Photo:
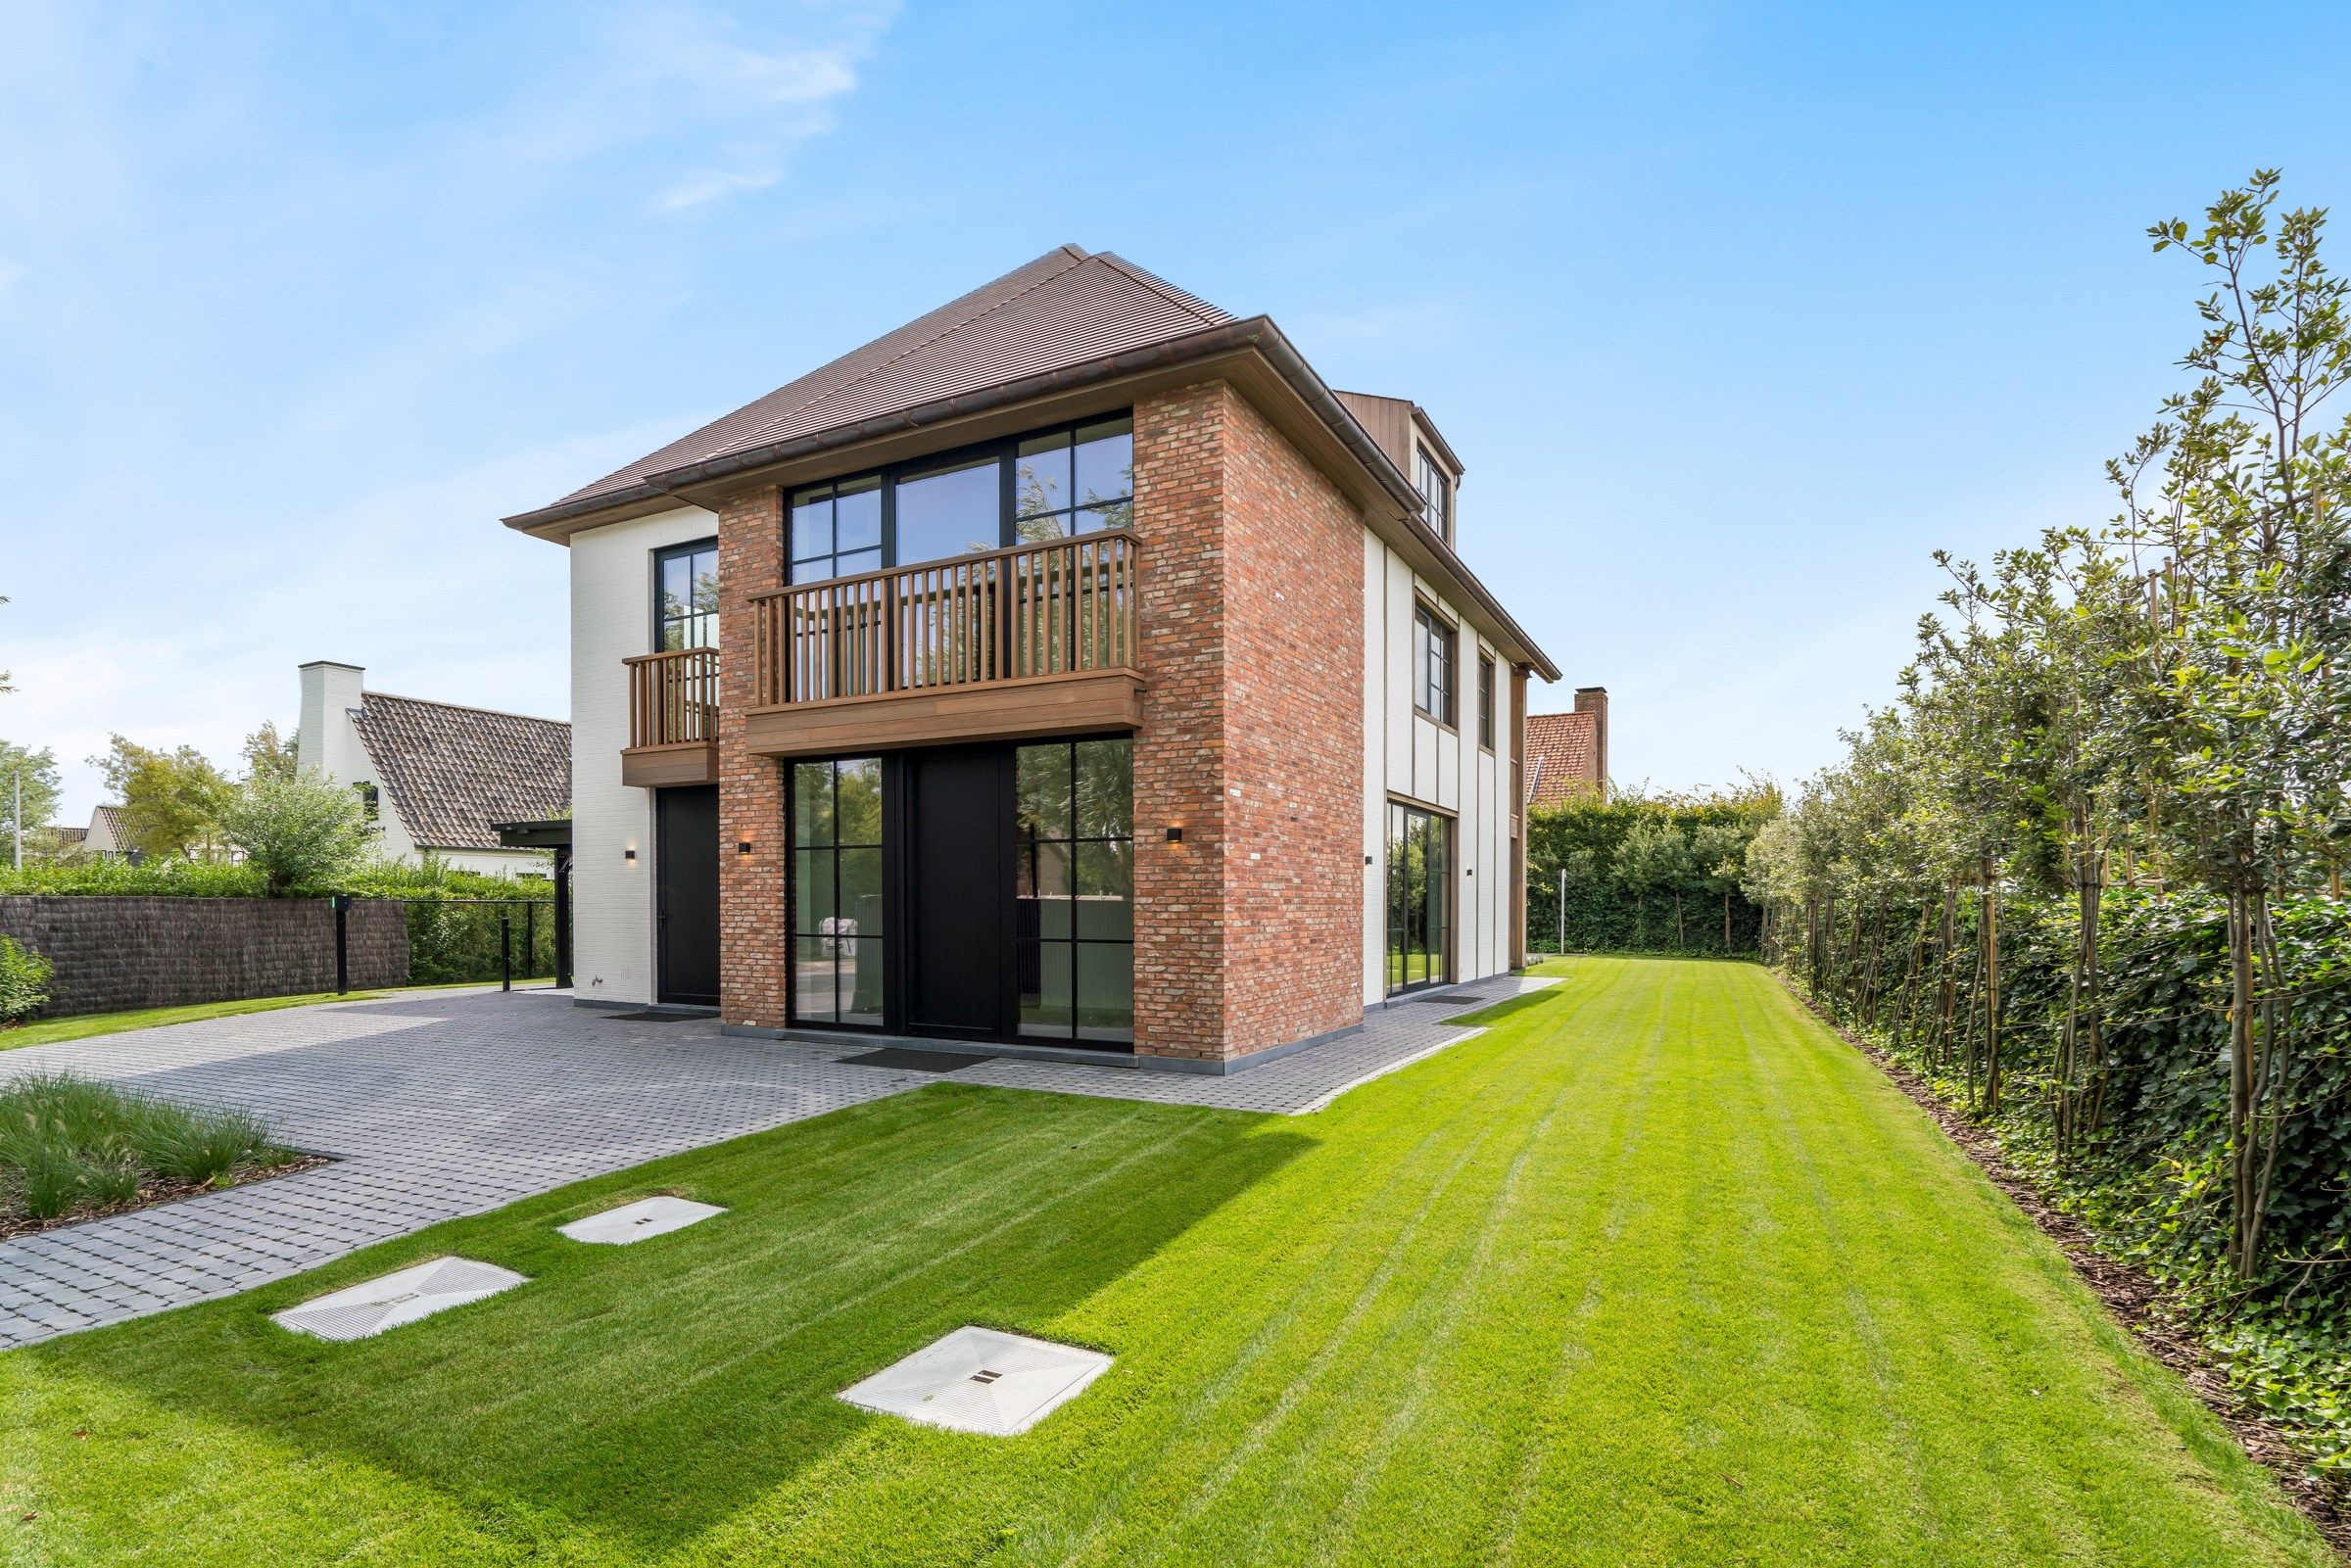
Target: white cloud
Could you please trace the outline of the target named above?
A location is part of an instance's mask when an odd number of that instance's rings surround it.
[[[653,205],[659,211],[676,211],[698,206],[731,195],[767,188],[781,178],[781,169],[731,172],[712,170],[691,175],[661,195]],[[0,276],[0,286],[6,279]]]

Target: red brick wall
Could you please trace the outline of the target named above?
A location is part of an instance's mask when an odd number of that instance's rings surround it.
[[[1361,1021],[1364,556],[1360,514],[1229,385],[1214,381],[1146,400],[1135,408],[1136,528],[1145,541],[1139,614],[1147,689],[1135,752],[1136,1050],[1160,1056],[1222,1060],[1347,1026]],[[781,495],[769,489],[720,507],[722,719],[719,742],[723,1020],[734,1024],[782,1025],[790,943],[784,886],[782,767],[744,750],[744,714],[754,698],[749,596],[780,582]],[[1182,844],[1166,842],[1169,826],[1184,828]]]
[[[1222,382],[1184,389],[1138,404],[1134,411],[1135,519],[1143,544],[1139,619],[1146,690],[1134,754],[1136,1050],[1165,1057],[1219,1058],[1225,1054],[1223,835],[1224,657],[1224,448],[1233,400]],[[1182,844],[1165,841],[1170,826],[1183,827]]]
[[[1235,1056],[1354,1024],[1362,1019],[1365,661],[1364,526],[1359,512],[1254,407],[1232,396],[1226,453],[1226,762],[1227,1048]]]
[[[790,937],[786,900],[782,764],[744,750],[744,715],[755,699],[755,647],[750,597],[781,583],[782,500],[780,490],[765,489],[730,500],[719,507],[720,656],[721,715],[718,752],[719,784],[721,1010],[723,1022],[777,1027],[785,1024]],[[748,841],[751,853],[738,854],[736,844]]]
[[[1244,399],[1222,382],[1183,389],[1136,407],[1136,527],[1145,540],[1141,616],[1147,692],[1136,751],[1137,1050],[1157,1055],[1223,1059],[1346,1026],[1361,1021],[1363,552],[1361,516]],[[1183,825],[1185,843],[1167,844],[1166,827]]]

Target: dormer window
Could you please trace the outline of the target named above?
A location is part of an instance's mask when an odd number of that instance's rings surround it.
[[[1415,446],[1415,485],[1426,504],[1426,519],[1430,527],[1450,544],[1453,538],[1452,481],[1448,473],[1425,447]]]

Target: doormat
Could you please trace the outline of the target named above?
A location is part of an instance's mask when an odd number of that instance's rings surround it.
[[[497,1294],[526,1282],[525,1276],[496,1265],[459,1258],[442,1258],[315,1299],[272,1315],[283,1328],[328,1341],[346,1342],[370,1337],[392,1328]]]
[[[851,1057],[840,1059],[840,1065],[851,1065],[919,1072],[941,1073],[953,1072],[994,1059],[984,1055],[888,1047]]]
[[[976,1326],[965,1326],[839,1394],[838,1398],[858,1407],[946,1429],[983,1435],[1009,1436],[1027,1431],[1054,1409],[1076,1397],[1113,1363],[1110,1355]]]
[[[636,1011],[614,1013],[609,1015],[607,1021],[618,1022],[679,1022],[699,1018],[709,1018],[713,1014],[647,1009]]]

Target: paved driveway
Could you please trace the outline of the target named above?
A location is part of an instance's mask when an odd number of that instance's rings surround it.
[[[934,1075],[843,1064],[863,1048],[794,1045],[721,1035],[710,1020],[640,1021],[575,1007],[549,992],[446,992],[378,1001],[305,1007],[0,1053],[0,1076],[63,1068],[183,1101],[236,1105],[263,1113],[288,1144],[337,1157],[333,1165],[0,1244],[0,1348],[251,1288],[374,1243],[586,1178],[920,1086]],[[1444,1022],[1462,1008],[1414,1001],[1375,1013],[1360,1032],[1231,1076],[1214,1077],[993,1059],[957,1072],[961,1081],[1305,1115],[1351,1086],[1468,1036]],[[1453,992],[1464,1004],[1497,999],[1543,982],[1504,977]]]

